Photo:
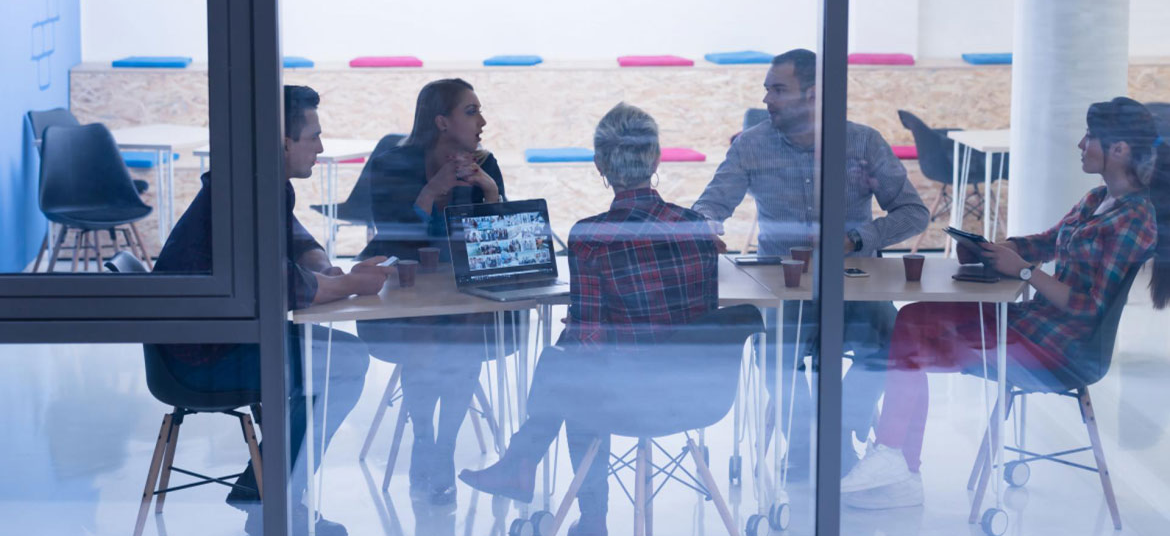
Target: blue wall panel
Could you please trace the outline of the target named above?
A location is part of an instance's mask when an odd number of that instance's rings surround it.
[[[37,206],[37,190],[39,162],[25,118],[26,111],[69,106],[69,70],[81,59],[79,0],[17,0],[4,3],[4,12],[0,20],[0,95],[0,272],[11,272],[23,270],[35,256],[47,225]]]

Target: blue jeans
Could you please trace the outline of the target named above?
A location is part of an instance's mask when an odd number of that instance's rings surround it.
[[[332,329],[332,355],[329,373],[328,417],[325,422],[323,447],[320,427],[316,430],[313,444],[316,452],[314,470],[319,467],[326,447],[342,422],[356,404],[360,397],[369,363],[369,354],[366,345],[358,337]],[[254,344],[243,344],[213,363],[193,366],[178,362],[169,363],[170,370],[180,382],[193,389],[207,391],[240,390],[261,390],[260,347]],[[295,502],[299,500],[307,484],[303,449],[306,415],[306,395],[303,384],[303,361],[301,354],[303,335],[302,328],[289,324],[287,344],[289,388],[290,452],[294,453],[295,470],[291,472],[290,488]],[[322,326],[313,326],[313,393],[316,426],[321,427],[323,415],[320,400],[325,390],[326,350],[330,330]],[[255,487],[255,480],[249,463],[237,483],[242,486]]]

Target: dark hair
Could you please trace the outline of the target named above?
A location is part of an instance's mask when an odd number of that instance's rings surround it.
[[[792,62],[794,73],[800,84],[802,91],[814,86],[816,82],[816,70],[817,64],[816,53],[806,49],[799,48],[788,51],[774,57],[771,63],[773,67]]]
[[[285,136],[295,141],[299,141],[301,133],[305,124],[305,111],[311,109],[317,109],[320,102],[320,96],[316,91],[307,86],[284,85],[284,102]]]
[[[435,123],[435,117],[450,114],[458,104],[458,100],[464,91],[474,91],[473,86],[464,80],[457,78],[435,80],[425,85],[420,92],[417,99],[413,126],[411,132],[401,145],[414,147],[429,148],[435,143],[439,135],[438,128]]]
[[[1089,136],[1098,140],[1107,159],[1109,147],[1119,142],[1125,142],[1130,149],[1129,169],[1137,178],[1140,185],[1149,189],[1151,201],[1155,208],[1158,237],[1155,253],[1154,270],[1150,285],[1152,299],[1156,308],[1161,309],[1170,303],[1170,151],[1159,136],[1155,119],[1145,106],[1135,100],[1124,97],[1118,97],[1106,102],[1100,102],[1090,105],[1086,119]]]

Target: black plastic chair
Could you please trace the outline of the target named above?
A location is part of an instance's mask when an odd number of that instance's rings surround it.
[[[227,391],[207,392],[190,389],[171,373],[156,345],[144,344],[143,349],[148,390],[157,400],[175,409],[164,416],[148,472],[134,531],[134,536],[142,534],[152,498],[157,495],[156,514],[162,514],[166,493],[213,483],[234,487],[243,487],[227,482],[241,474],[218,477],[211,477],[177,467],[173,464],[181,426],[186,416],[198,413],[221,413],[237,418],[250,453],[252,468],[256,477],[257,489],[245,488],[261,496],[261,457],[256,437],[252,414],[257,424],[261,421],[260,391]],[[115,273],[146,273],[149,269],[138,259],[124,250],[105,263],[108,270]],[[172,470],[198,479],[191,483],[169,487]],[[243,407],[250,407],[252,415],[235,410]]]
[[[713,500],[730,535],[739,534],[701,449],[688,434],[685,450],[660,466],[650,462],[653,447],[665,452],[653,439],[711,426],[725,417],[732,407],[737,391],[745,340],[765,330],[759,309],[747,304],[712,311],[695,322],[679,329],[665,343],[654,348],[652,353],[609,352],[606,356],[570,354],[580,351],[551,346],[540,358],[552,360],[546,366],[563,366],[570,372],[550,375],[564,378],[565,385],[557,385],[567,400],[588,400],[589,404],[576,404],[562,409],[567,421],[598,433],[638,438],[638,445],[632,452],[636,460],[633,465],[623,456],[616,456],[609,473],[616,476],[620,469],[635,466],[635,526],[652,527],[653,475],[662,474],[671,479],[683,481],[674,475],[687,455],[691,456],[698,474],[692,487]],[[510,528],[510,534],[523,533],[528,525],[547,525],[538,532],[543,536],[556,535],[590,467],[594,462],[602,440],[596,439],[590,446],[556,513],[538,512],[529,519],[517,519]]]
[[[1121,530],[1121,520],[1115,495],[1098,431],[1097,422],[1089,393],[1089,386],[1101,380],[1108,372],[1112,359],[1120,320],[1130,292],[1143,263],[1131,269],[1124,279],[1117,295],[1106,310],[1092,336],[1081,346],[1076,354],[1067,356],[1069,367],[1051,372],[1009,368],[1007,372],[1007,401],[1004,414],[1009,419],[1016,398],[1031,394],[1054,394],[1076,399],[1090,440],[1090,445],[1054,453],[1038,453],[1026,450],[1025,445],[1007,446],[1005,450],[1018,454],[1018,459],[1004,464],[1004,478],[1011,487],[1023,487],[1031,474],[1027,462],[1045,460],[1076,468],[1098,473],[1115,530]],[[989,424],[968,481],[968,490],[976,490],[969,521],[976,522],[992,468],[986,447],[989,433],[994,444],[998,444],[998,428]],[[1092,467],[1061,459],[1084,451],[1092,451],[1096,464]],[[968,370],[963,373],[982,377],[982,367],[978,370]],[[1025,405],[1020,405],[1020,422],[1025,423]]]
[[[38,111],[29,111],[26,115],[33,134],[33,140],[40,155],[42,141],[45,130],[51,126],[80,126],[79,122],[71,112],[64,108],[55,108],[50,110]],[[49,242],[54,233],[51,224],[47,229],[33,267],[33,272],[38,271],[42,260],[49,247]],[[150,183],[146,181],[136,179],[132,182],[140,195],[148,189]],[[111,233],[111,241],[114,241],[114,237]]]
[[[359,226],[363,225],[367,227],[367,240],[372,239],[372,231],[374,224],[371,203],[371,195],[370,188],[371,174],[370,165],[373,160],[373,156],[389,150],[399,144],[406,136],[401,134],[387,134],[379,141],[359,176],[348,198],[343,202],[336,205],[336,217],[334,223],[334,232],[343,225]],[[310,205],[311,209],[323,215],[326,215],[327,205]]]
[[[1165,138],[1170,138],[1170,103],[1160,102],[1151,102],[1145,104],[1146,108],[1154,115],[1158,133],[1164,138],[1164,143],[1170,142]]]
[[[770,119],[770,115],[766,109],[758,108],[749,108],[745,113],[743,123],[743,131],[762,122]]]
[[[930,210],[930,222],[949,212],[953,196],[947,193],[953,182],[954,156],[954,142],[945,134],[959,129],[933,129],[915,115],[905,110],[899,110],[898,115],[903,126],[912,132],[918,155],[918,161],[923,174],[927,179],[939,184],[939,194]],[[983,200],[979,190],[979,182],[972,181],[973,192],[967,195],[965,202],[965,211],[973,211],[977,218],[982,218],[981,211]],[[985,163],[984,152],[972,151],[968,171],[970,177],[982,177],[985,172]],[[993,168],[998,169],[1002,155],[995,155],[992,162]],[[913,245],[912,252],[916,251],[925,234],[924,232]],[[1000,179],[1007,179],[1007,162],[1003,161],[1004,174]]]
[[[76,229],[72,270],[76,270],[78,255],[83,248],[91,247],[101,271],[102,256],[101,231],[108,231],[113,239],[115,231],[121,230],[130,250],[136,250],[149,267],[151,262],[134,223],[151,214],[151,207],[142,202],[131,181],[129,174],[110,132],[101,123],[82,126],[53,126],[46,129],[43,141],[39,204],[46,218],[61,226],[50,254],[48,271],[52,272],[61,246],[69,229]],[[115,238],[111,243],[118,252],[118,244]],[[85,259],[87,269],[89,260],[88,253]]]

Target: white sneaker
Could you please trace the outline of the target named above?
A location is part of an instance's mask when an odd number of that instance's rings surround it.
[[[871,443],[867,447],[866,455],[841,479],[841,493],[851,493],[871,489],[898,483],[910,479],[912,475],[908,468],[901,450]]]
[[[924,502],[923,485],[920,474],[912,474],[910,478],[897,483],[861,491],[842,494],[842,503],[849,507],[861,509],[884,509],[903,508],[921,506]]]

